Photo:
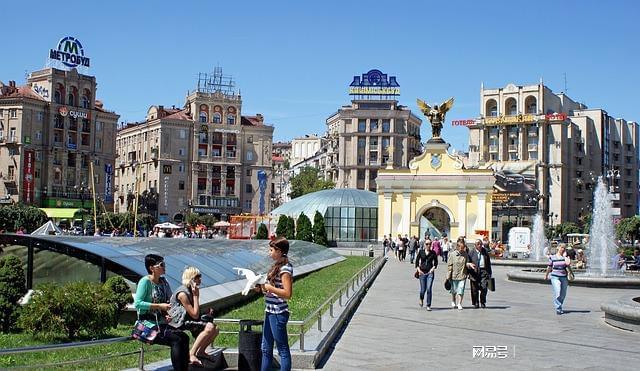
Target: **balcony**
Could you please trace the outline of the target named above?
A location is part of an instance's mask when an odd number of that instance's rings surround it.
[[[226,151],[226,157],[229,158],[236,158],[236,151]]]
[[[537,151],[538,147],[538,144],[528,144],[528,151]]]
[[[228,196],[235,196],[235,192],[234,188],[226,188],[226,191],[225,195]]]
[[[489,145],[489,152],[493,153],[497,153],[498,151],[498,146],[496,145]]]
[[[372,151],[377,151],[378,149],[378,145],[376,144],[370,144],[369,146],[369,150]]]
[[[518,150],[518,146],[517,144],[513,145],[515,144],[512,144],[508,145],[508,151],[511,152],[517,152]]]

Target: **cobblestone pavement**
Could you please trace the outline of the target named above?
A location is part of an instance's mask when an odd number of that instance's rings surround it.
[[[413,269],[409,262],[399,262],[391,258],[370,289],[324,366],[325,370],[389,370],[468,369],[473,366],[482,369],[577,369],[616,370],[637,369],[640,364],[640,335],[611,327],[604,323],[600,305],[603,301],[628,294],[630,290],[569,287],[564,316],[556,316],[552,302],[552,291],[550,285],[509,282],[505,274],[513,267],[495,267],[496,292],[489,292],[486,309],[473,309],[471,302],[468,281],[462,311],[451,309],[451,296],[442,288],[447,267],[442,263],[437,269],[431,313],[418,306],[419,281],[412,277]],[[506,356],[492,359],[480,356],[483,349],[486,355]]]

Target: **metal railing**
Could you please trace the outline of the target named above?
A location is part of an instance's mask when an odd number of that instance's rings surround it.
[[[317,320],[317,329],[322,332],[322,316],[328,309],[330,317],[334,318],[334,307],[336,303],[341,306],[346,305],[355,295],[361,284],[368,279],[372,272],[378,269],[384,261],[383,257],[379,257],[370,262],[353,276],[316,309],[312,312],[303,320],[289,320],[287,327],[296,331],[288,331],[289,337],[299,336],[299,350],[304,351],[304,345],[305,333],[313,326],[308,326]],[[213,323],[220,324],[239,324],[241,319],[232,319],[216,318]],[[222,331],[221,329],[220,333],[233,334],[238,334],[240,331]],[[343,296],[348,300],[344,301]]]

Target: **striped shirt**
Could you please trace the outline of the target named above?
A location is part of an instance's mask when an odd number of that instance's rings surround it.
[[[278,314],[289,311],[288,304],[286,300],[277,296],[273,293],[270,292],[265,294],[265,302],[266,306],[265,311],[274,314]],[[293,269],[292,264],[288,263],[281,267],[279,274],[275,278],[274,287],[282,289],[283,287],[281,276],[286,273],[290,274],[293,278]]]
[[[551,275],[559,277],[567,277],[567,266],[568,266],[564,257],[558,257],[557,255],[549,256],[549,262],[548,267],[552,268]]]

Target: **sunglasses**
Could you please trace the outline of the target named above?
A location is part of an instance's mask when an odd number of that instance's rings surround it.
[[[164,261],[163,261],[159,263],[153,266],[157,267],[160,267],[165,268],[165,266],[166,266]]]
[[[202,277],[201,274],[199,274],[197,275],[193,278],[198,279]]]

